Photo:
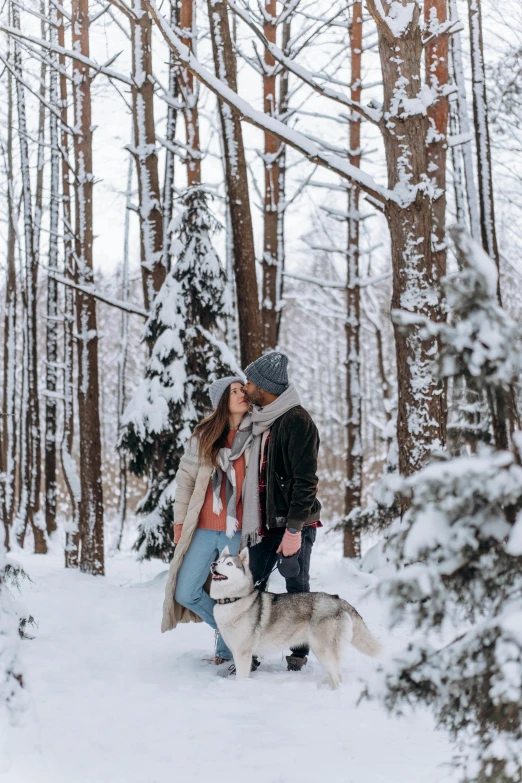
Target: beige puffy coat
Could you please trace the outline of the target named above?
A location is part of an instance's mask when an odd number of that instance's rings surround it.
[[[161,627],[162,632],[174,629],[178,623],[201,622],[201,618],[192,611],[178,603],[174,598],[177,578],[183,559],[189,548],[198,523],[199,515],[204,502],[208,485],[213,471],[212,463],[199,460],[197,438],[193,437],[189,441],[175,477],[176,485],[174,504],[174,523],[183,525],[181,535],[175,550],[174,556],[170,564],[166,586]],[[250,449],[246,449],[245,454],[245,462],[247,466]]]

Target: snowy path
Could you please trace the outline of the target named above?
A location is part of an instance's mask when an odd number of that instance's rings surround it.
[[[444,764],[451,755],[446,737],[435,732],[429,715],[423,713],[393,721],[375,704],[356,705],[358,675],[371,676],[375,662],[350,649],[344,661],[345,684],[336,693],[326,688],[322,667],[313,659],[302,674],[286,672],[280,655],[266,660],[251,680],[240,683],[216,676],[216,668],[201,659],[212,652],[213,634],[204,624],[184,626],[162,636],[159,628],[165,566],[158,563],[136,564],[130,556],[108,559],[108,578],[95,578],[63,570],[61,556],[37,557],[23,553],[17,556],[35,583],[23,589],[23,601],[39,622],[35,640],[22,643],[23,659],[33,712],[13,733],[7,770],[0,774],[0,783],[155,783],[224,780],[228,783],[309,783],[326,780],[344,783],[440,783],[453,780]],[[373,631],[386,640],[374,599],[360,599],[369,577],[355,574],[323,540],[314,554],[314,588],[338,592],[357,606]],[[275,579],[271,589],[279,590],[282,584]]]

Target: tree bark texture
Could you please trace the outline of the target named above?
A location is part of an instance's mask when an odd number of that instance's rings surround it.
[[[476,144],[481,235],[483,247],[499,268],[500,262],[495,223],[491,154],[487,103],[481,4],[480,0],[468,0],[472,73],[473,103]],[[500,275],[498,276],[497,294],[500,303]]]
[[[63,330],[63,430],[60,452],[62,469],[68,492],[71,509],[70,520],[66,528],[65,551],[65,568],[76,568],[79,564],[79,507],[81,495],[81,485],[72,454],[74,435],[74,324],[75,319],[74,304],[74,290],[64,285]],[[73,248],[72,212],[70,178],[68,136],[65,130],[68,124],[68,97],[65,54],[61,54],[59,57],[60,71],[60,114],[62,123],[61,142],[61,171],[64,275],[73,281],[75,277],[75,266]],[[65,38],[64,17],[58,9],[58,43],[60,47],[65,48]]]
[[[43,524],[40,518],[40,494],[41,472],[40,450],[41,444],[38,390],[37,353],[37,315],[36,310],[37,300],[38,262],[36,253],[32,205],[29,155],[24,87],[20,81],[23,77],[20,47],[14,42],[14,59],[18,113],[24,223],[25,283],[24,293],[25,317],[24,339],[25,343],[24,359],[26,388],[23,397],[25,405],[21,415],[25,418],[24,456],[22,470],[21,500],[19,510],[20,521],[19,542],[23,547],[27,522],[32,526],[35,554],[44,554],[48,551]],[[12,3],[12,15],[14,27],[20,28],[18,7]]]
[[[405,0],[404,7],[411,6],[409,23],[398,29],[382,18],[374,0],[367,0],[368,8],[377,25],[384,92],[383,117],[381,123],[387,163],[388,185],[400,197],[386,202],[385,209],[391,236],[393,279],[392,307],[425,315],[432,320],[441,320],[443,316],[439,288],[439,269],[432,252],[431,240],[433,221],[432,199],[424,186],[428,173],[429,162],[427,144],[429,121],[425,113],[406,111],[405,102],[416,98],[422,84],[421,74],[422,46],[419,6],[415,0]],[[421,340],[418,327],[406,334],[396,324],[395,333],[398,385],[398,408],[397,435],[399,451],[399,470],[404,475],[410,475],[424,464],[433,449],[439,448],[445,443],[446,411],[442,384],[435,376],[433,359],[437,352],[436,339]]]
[[[360,189],[352,182],[348,190],[348,218],[347,222],[348,234],[347,259],[346,318],[345,328],[346,340],[346,392],[347,414],[346,425],[347,441],[345,491],[345,515],[361,504],[363,455],[362,442],[362,412],[360,344],[359,229],[359,207]],[[361,0],[357,0],[352,7],[352,18],[350,28],[351,74],[351,99],[360,103],[361,91],[362,18],[363,12]],[[359,167],[361,162],[360,146],[361,142],[360,115],[352,111],[349,123],[349,160],[352,165]],[[345,557],[360,557],[360,532],[354,533],[350,528],[344,528],[343,553]]]
[[[193,74],[183,67],[179,72],[179,80],[183,103],[183,110],[186,132],[186,151],[187,183],[188,187],[199,185],[201,181],[201,160],[198,105],[199,86],[195,81]],[[179,23],[183,34],[182,39],[183,43],[193,52],[196,38],[195,14],[196,8],[195,0],[180,0],[180,18]]]
[[[13,138],[13,77],[9,70],[7,76],[8,99],[7,114],[7,216],[8,220],[7,239],[5,297],[4,343],[2,430],[2,458],[4,477],[4,520],[6,527],[6,536],[13,521],[16,498],[15,490],[16,460],[16,386],[15,379],[16,357],[16,307],[17,291],[16,268],[16,213],[15,208]]]
[[[152,22],[141,0],[134,0],[131,21],[132,59],[132,77],[133,81],[132,94],[134,139],[131,149],[135,159],[138,178],[141,267],[145,309],[149,310],[156,294],[163,284],[166,273],[163,251],[163,216],[159,180],[154,117],[154,84],[152,70]]]
[[[96,575],[104,573],[104,544],[100,422],[99,414],[98,343],[95,299],[77,289],[76,304],[78,359],[78,398],[80,471],[81,495],[79,510],[79,527],[81,546],[80,567],[82,571]],[[83,285],[93,284],[93,213],[92,130],[90,76],[88,67],[79,61],[73,60],[73,90],[76,133],[74,137],[75,159],[75,256],[77,281]],[[71,25],[73,49],[89,58],[89,29],[88,0],[73,0]]]
[[[263,273],[261,314],[263,333],[263,346],[265,350],[275,349],[277,342],[278,304],[278,282],[280,275],[278,268],[279,189],[280,182],[279,173],[279,160],[283,146],[275,136],[265,130],[264,137],[264,174],[265,182],[264,205],[264,226],[262,267]],[[278,117],[276,62],[272,54],[265,48],[263,67],[263,111],[269,116]],[[276,18],[277,12],[277,0],[265,0],[264,15],[264,35],[269,42],[275,44],[277,36]]]
[[[462,53],[462,47],[460,33],[456,32],[451,37],[451,55],[453,76],[457,89],[457,109],[459,130],[460,134],[469,135],[471,130],[469,121]],[[467,199],[467,206],[469,217],[469,227],[472,238],[477,242],[481,242],[481,234],[477,192],[474,178],[472,148],[470,142],[456,147],[458,154],[462,154],[464,167]],[[457,0],[449,0],[451,22],[457,22],[459,18],[457,4]]]
[[[167,147],[165,151],[165,167],[163,189],[163,263],[166,271],[170,270],[169,231],[173,213],[175,156],[171,147]],[[179,87],[174,52],[169,48],[169,64],[168,68],[169,80],[168,87],[171,99],[178,99]],[[166,133],[166,142],[172,146],[175,140],[177,123],[177,110],[169,104],[167,108]],[[176,0],[170,0],[170,25],[178,27],[178,6]]]
[[[446,275],[446,243],[445,239],[447,142],[449,111],[449,102],[446,92],[449,81],[448,59],[449,55],[449,39],[447,34],[437,34],[438,28],[447,21],[447,0],[425,0],[424,7],[425,24],[428,31],[434,34],[425,47],[425,61],[426,83],[431,89],[435,101],[427,109],[429,122],[428,141],[428,170],[435,185],[436,192],[433,204],[433,260],[439,279]]]
[[[234,249],[234,268],[236,284],[241,362],[244,367],[260,356],[262,347],[262,334],[257,285],[255,255],[246,163],[240,119],[237,113],[222,101],[218,101],[221,121],[225,156],[227,197],[231,215]],[[207,0],[216,76],[225,84],[237,92],[237,77],[235,56],[233,52],[227,9],[223,0]]]
[[[58,367],[58,286],[52,276],[48,274],[47,284],[46,373],[45,420],[45,517],[47,534],[53,533],[57,529],[56,518],[57,489],[56,472],[57,467],[56,450]],[[58,236],[59,224],[60,156],[57,117],[53,112],[49,112],[51,160],[50,175],[50,207],[49,258],[48,267],[50,271],[58,272]],[[54,107],[58,107],[58,72],[53,61],[49,74],[49,102]],[[51,42],[56,43],[56,33],[57,13],[55,7],[50,3],[50,13],[51,19],[50,32]],[[52,60],[57,62],[57,55],[51,54]]]

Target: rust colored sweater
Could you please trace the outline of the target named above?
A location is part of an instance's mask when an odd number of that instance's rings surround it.
[[[197,528],[221,531],[226,531],[226,483],[223,479],[221,489],[222,511],[218,514],[213,513],[213,495],[211,482],[209,482],[206,493],[204,502],[200,512]],[[236,486],[238,530],[242,528],[242,488],[246,470],[245,457],[243,453],[234,463],[236,479]],[[174,539],[177,544],[181,534],[182,525],[174,525]],[[237,429],[230,431],[227,441],[227,447],[231,448]]]

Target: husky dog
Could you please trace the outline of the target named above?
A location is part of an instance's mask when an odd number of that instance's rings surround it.
[[[211,567],[212,580],[210,594],[215,601],[214,616],[220,632],[233,654],[237,678],[247,678],[250,672],[252,656],[270,650],[309,645],[329,675],[334,689],[342,682],[341,657],[344,645],[350,643],[365,655],[378,656],[381,648],[356,610],[339,596],[321,592],[311,593],[277,594],[255,590],[249,566],[249,554],[246,548],[237,556],[231,556],[226,546],[220,557]]]

